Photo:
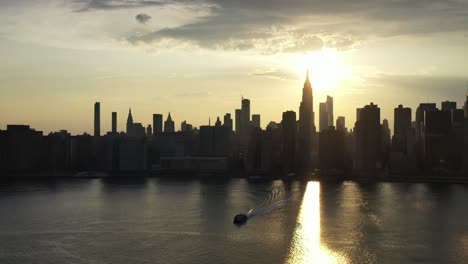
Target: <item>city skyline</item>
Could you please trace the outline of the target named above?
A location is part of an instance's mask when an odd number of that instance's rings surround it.
[[[116,132],[127,132],[128,130],[128,118],[133,119],[131,107],[127,108],[129,116],[123,115],[111,109],[101,114],[101,102],[94,102],[94,108],[90,110],[93,117],[93,121],[89,131],[75,132],[64,127],[54,130],[41,129],[36,127],[36,130],[42,131],[47,134],[48,133],[66,130],[71,133],[78,135],[86,133],[92,135],[101,135],[107,132],[114,132],[114,119]],[[330,126],[336,126],[337,119],[338,117],[343,116],[347,119],[346,128],[353,128],[356,120],[356,116],[355,112],[359,107],[354,110],[354,115],[349,116],[338,113],[333,109],[334,96],[326,95],[324,102],[314,101],[315,90],[311,84],[312,92],[311,97],[313,120],[316,132],[322,131],[322,115],[322,105],[326,107],[325,114],[325,122]],[[460,102],[456,101],[452,101],[444,99],[439,102],[420,102],[415,107],[399,104],[392,108],[392,113],[389,117],[381,115],[381,121],[386,120],[389,124],[391,135],[393,135],[394,120],[395,116],[393,110],[401,106],[411,109],[411,121],[417,121],[417,115],[416,110],[420,104],[435,104],[436,108],[444,110],[447,103],[454,107],[464,109],[466,101],[464,97],[461,97]],[[163,124],[170,112],[166,111],[166,115],[162,112],[155,113],[150,113],[150,118],[148,122],[140,120],[147,120],[148,117],[139,118],[139,122],[146,131],[147,125],[154,126],[155,122],[154,115],[160,115],[163,119]],[[224,113],[208,115],[208,121],[204,123],[190,125],[194,127],[198,127],[210,124],[211,119],[221,118],[226,114],[235,114],[235,109],[231,109]],[[188,118],[180,117],[181,121],[174,120],[174,131],[182,131],[182,123],[187,122]],[[263,118],[259,118],[260,128],[265,128],[270,121],[280,123],[282,119],[266,120]],[[296,109],[279,109],[280,112],[289,111],[300,112],[300,106]],[[13,122],[8,124],[27,124],[33,127],[34,122],[26,123]],[[364,104],[372,103],[378,105],[383,113],[387,112],[376,102],[371,101]],[[263,116],[263,113],[253,114],[248,113],[250,119],[255,116]],[[307,67],[306,74],[306,83],[309,82],[309,70]],[[464,96],[468,96],[468,84],[467,82],[466,93]],[[6,129],[7,123],[5,123],[3,129]],[[331,115],[328,111],[331,106]],[[245,97],[240,97],[242,102]],[[320,111],[313,111],[314,108]],[[250,101],[249,103],[249,113],[250,111]],[[317,109],[314,105],[318,105]],[[352,124],[349,120],[353,120]],[[101,127],[105,128],[101,131]],[[337,118],[334,118],[334,114]]]
[[[117,111],[119,128],[125,123],[124,113],[131,107],[142,123],[151,125],[151,112],[172,112],[178,130],[181,120],[186,120],[197,126],[205,124],[209,117],[214,118],[235,108],[242,95],[256,102],[251,111],[262,114],[262,121],[281,119],[281,109],[297,110],[305,68],[310,67],[315,100],[314,109],[330,95],[335,101],[334,112],[347,117],[349,125],[355,122],[354,109],[373,101],[382,108],[382,116],[393,125],[393,108],[399,104],[415,109],[420,102],[440,102],[439,97],[462,105],[467,80],[466,47],[468,43],[467,2],[452,2],[427,1],[409,4],[405,1],[391,2],[308,1],[297,1],[280,3],[265,1],[253,4],[248,1],[227,2],[218,0],[206,1],[108,1],[9,0],[0,2],[0,64],[1,74],[0,128],[12,123],[26,123],[46,132],[67,128],[73,133],[93,132],[93,124],[88,121],[93,112],[88,106],[95,102],[103,102],[101,113]],[[110,115],[102,115],[102,131],[110,130]]]

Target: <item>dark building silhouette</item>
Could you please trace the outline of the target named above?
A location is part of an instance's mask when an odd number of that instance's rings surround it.
[[[220,126],[200,126],[200,130],[199,134],[200,140],[200,145],[199,150],[200,156],[209,157],[225,157],[229,156],[230,152],[230,136],[231,132],[228,127]]]
[[[153,134],[162,133],[163,131],[163,116],[160,114],[153,114]]]
[[[233,126],[233,121],[231,117],[231,114],[229,113],[227,113],[224,115],[223,126],[229,127],[232,132]]]
[[[441,109],[445,111],[448,111],[457,109],[457,103],[455,102],[446,101],[441,103]]]
[[[336,121],[336,130],[342,131],[346,131],[347,129],[346,130],[345,117],[343,116],[339,116]]]
[[[319,128],[320,132],[322,132],[326,130],[328,130],[329,126],[328,121],[327,103],[325,102],[319,104]]]
[[[216,122],[215,121],[215,126],[218,127],[222,126],[222,124],[218,115]]]
[[[146,135],[148,136],[153,135],[152,127],[149,123],[146,129]]]
[[[416,118],[415,116],[416,122],[417,138],[418,142],[421,138],[422,133],[422,129],[424,125],[424,112],[430,110],[436,110],[437,108],[436,104],[434,103],[421,103],[418,107],[416,111]]]
[[[250,122],[250,100],[248,99],[242,98],[241,103],[241,111],[242,109],[241,121],[242,125],[241,126],[245,133],[246,131],[247,133]]]
[[[171,115],[169,112],[167,120],[164,123],[164,132],[175,132],[175,129],[174,122],[171,117]]]
[[[306,79],[304,85],[303,89],[302,100],[300,104],[299,113],[298,151],[299,152],[297,156],[298,160],[298,165],[301,170],[307,170],[311,169],[312,165],[312,147],[313,139],[315,132],[314,114],[313,107],[313,96],[312,87],[309,78],[309,72],[307,71]]]
[[[2,170],[9,172],[31,172],[40,170],[43,163],[43,133],[30,128],[28,125],[7,125],[7,131],[0,131],[0,153]]]
[[[88,134],[82,134],[84,135],[73,136],[71,140],[71,157],[72,169],[75,171],[85,171],[94,170],[96,167],[95,157],[94,153],[93,138]]]
[[[388,150],[390,149],[391,141],[391,131],[389,127],[389,123],[387,119],[384,119],[382,122],[382,142],[383,148],[384,150]]]
[[[112,127],[111,132],[113,133],[117,133],[117,112],[112,112],[112,124],[111,129]]]
[[[345,136],[345,131],[341,130],[337,130],[332,126],[328,129],[319,133],[319,171],[321,177],[343,177],[346,171],[346,159]]]
[[[452,128],[452,120],[451,111],[434,109],[436,110],[426,110],[424,113],[424,119],[422,131],[422,157],[424,168],[427,170],[433,167],[444,166],[449,159],[449,156],[452,146],[450,137]]]
[[[282,119],[281,123],[282,133],[281,152],[282,168],[285,174],[286,175],[295,172],[296,152],[296,138],[297,130],[296,113],[293,111],[287,111],[282,113]]]
[[[71,170],[71,135],[66,130],[62,130],[58,132],[49,133],[49,135],[43,138],[44,144],[43,143],[44,150],[43,157],[44,155],[43,163],[44,167],[43,170],[60,173],[61,172],[65,172]]]
[[[145,138],[127,137],[121,139],[118,144],[119,162],[119,173],[134,172],[139,172],[147,170],[147,146]]]
[[[407,151],[407,134],[411,129],[412,117],[411,108],[407,107],[403,107],[403,105],[399,105],[399,107],[394,109],[394,133],[392,141],[392,146],[394,151],[406,153]]]
[[[241,132],[241,128],[242,124],[241,119],[242,121],[242,110],[240,109],[236,109],[235,112],[235,132],[238,134],[242,133]]]
[[[128,118],[127,116],[126,131],[127,135],[129,135],[132,129],[133,125],[133,119],[131,111],[131,109],[129,109]]]
[[[356,173],[362,176],[375,176],[378,169],[382,167],[382,128],[380,122],[380,108],[372,103],[358,110],[359,116],[356,122],[354,131],[355,135],[355,166]]]
[[[100,102],[96,102],[94,106],[94,136],[100,136]]]
[[[145,137],[146,135],[146,130],[144,126],[140,123],[134,123],[133,118],[131,111],[131,109],[129,109],[129,113],[127,119],[127,124],[126,126],[127,130],[126,132],[129,137]]]
[[[257,128],[261,128],[261,118],[259,114],[253,114],[252,117],[252,126]]]
[[[329,96],[327,96],[326,104],[326,108],[328,119],[328,125],[327,130],[329,126],[334,126],[334,118],[333,101],[333,97]]]

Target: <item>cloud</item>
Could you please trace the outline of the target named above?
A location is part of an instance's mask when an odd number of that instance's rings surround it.
[[[278,79],[283,80],[296,80],[296,75],[290,71],[272,68],[271,69],[263,70],[259,70],[254,73],[252,73],[252,75],[261,77],[265,77]]]
[[[405,35],[420,35],[444,32],[468,32],[468,5],[466,1],[409,0],[390,1],[344,0],[331,1],[307,0],[277,1],[273,0],[259,1],[241,0],[237,1],[221,0],[213,0],[210,14],[196,22],[179,26],[159,29],[149,33],[131,35],[127,39],[130,43],[137,44],[142,43],[147,44],[165,41],[169,39],[191,44],[200,48],[208,49],[239,50],[254,50],[261,53],[271,53],[284,52],[299,53],[317,50],[323,47],[335,48],[341,50],[353,49],[367,40]]]
[[[143,13],[139,13],[141,14],[136,15],[135,19],[140,23],[145,24],[152,18],[150,15]]]
[[[96,10],[112,10],[119,9],[138,8],[156,6],[163,6],[171,3],[171,1],[165,1],[143,0],[76,0],[75,4],[82,6],[74,11],[76,12],[84,12]]]

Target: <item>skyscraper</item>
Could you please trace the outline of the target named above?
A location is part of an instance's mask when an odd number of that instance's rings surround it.
[[[446,101],[441,103],[441,109],[444,110],[450,111],[451,110],[456,110],[457,108],[457,103],[455,102]]]
[[[261,126],[261,119],[260,114],[253,114],[252,117],[252,126],[255,127],[260,128]]]
[[[94,136],[100,136],[100,102],[96,102],[94,106]]]
[[[327,103],[325,102],[319,104],[319,128],[320,132],[322,132],[326,130],[328,130],[329,126],[328,124],[328,120]]]
[[[327,96],[326,105],[326,109],[328,117],[328,125],[326,129],[328,129],[328,127],[333,126],[334,121],[333,104],[333,97],[329,96]]]
[[[302,100],[300,104],[299,113],[299,134],[298,143],[299,149],[298,160],[299,166],[301,170],[306,170],[311,168],[312,140],[315,132],[315,128],[313,106],[313,96],[312,87],[309,78],[309,71],[307,71],[306,79],[304,85],[303,89]]]
[[[133,119],[131,111],[131,109],[129,109],[128,118],[127,116],[126,131],[127,135],[131,134],[133,126]]]
[[[375,175],[376,170],[381,167],[382,143],[382,128],[380,122],[380,108],[372,103],[367,105],[358,112],[360,116],[355,125],[355,168],[357,173],[366,176],[370,176]]]
[[[411,108],[403,107],[403,105],[399,105],[398,108],[394,108],[394,127],[393,146],[394,150],[406,153],[407,151],[407,134],[411,127],[412,117]]]
[[[148,124],[146,131],[146,135],[149,136],[153,134],[152,128],[151,124]]]
[[[242,110],[240,109],[236,109],[235,112],[235,131],[238,135],[240,133],[242,124],[241,125],[242,115]]]
[[[174,122],[171,117],[170,113],[169,111],[168,117],[164,124],[164,132],[175,132],[175,129]]]
[[[219,116],[218,116],[216,121],[215,124],[216,127],[220,127],[222,124],[220,120]]]
[[[281,156],[281,160],[283,161],[282,168],[286,175],[295,171],[295,165],[296,159],[295,161],[296,151],[296,136],[297,130],[296,113],[293,111],[287,111],[283,112],[281,124],[282,124],[282,133]]]
[[[231,117],[231,114],[229,113],[227,113],[224,115],[224,119],[223,126],[229,127],[232,132],[233,125],[233,121]]]
[[[112,112],[112,131],[110,132],[114,133],[117,133],[117,112]]]
[[[339,116],[336,121],[336,130],[341,131],[346,131],[345,118],[344,116]]]
[[[185,119],[181,124],[181,130],[179,131],[183,132],[186,132],[187,128],[187,123]]]
[[[247,128],[250,122],[250,101],[251,100],[242,98],[241,102],[242,118],[243,126],[244,124]]]
[[[153,134],[162,133],[163,131],[163,116],[160,114],[153,114]]]

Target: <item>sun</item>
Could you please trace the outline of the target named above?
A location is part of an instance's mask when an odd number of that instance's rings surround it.
[[[339,87],[340,83],[349,78],[351,74],[349,66],[343,63],[340,52],[333,49],[323,49],[323,50],[306,54],[300,55],[297,59],[293,66],[295,70],[300,76],[304,76],[305,69],[309,69],[311,82],[314,89],[319,91],[326,92],[340,88]]]

